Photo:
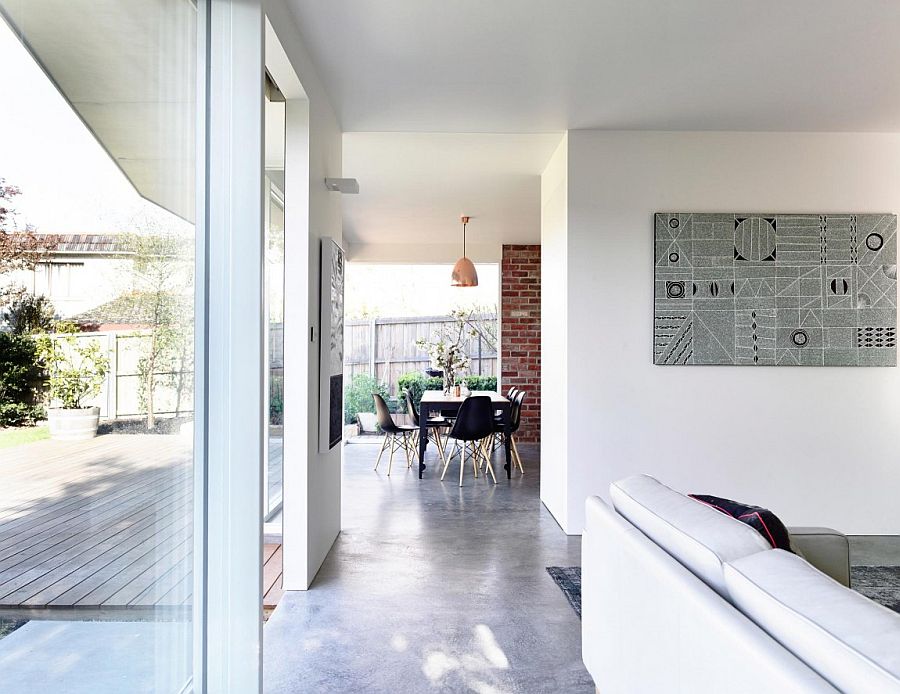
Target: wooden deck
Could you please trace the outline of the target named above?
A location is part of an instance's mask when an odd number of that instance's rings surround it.
[[[192,592],[192,503],[191,440],[176,436],[152,435],[108,435],[84,442],[41,441],[0,451],[0,608],[189,608]]]
[[[265,544],[264,549],[263,588],[264,597],[263,602],[263,610],[264,618],[267,619],[278,603],[283,594],[282,569],[282,544]]]

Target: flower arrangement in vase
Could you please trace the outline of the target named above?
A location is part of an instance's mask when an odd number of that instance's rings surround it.
[[[433,333],[432,339],[419,338],[416,342],[416,346],[428,353],[431,360],[431,366],[436,369],[440,369],[443,373],[444,394],[448,396],[457,382],[457,376],[463,371],[469,367],[470,361],[462,347],[463,335],[463,326],[452,328],[445,326]]]

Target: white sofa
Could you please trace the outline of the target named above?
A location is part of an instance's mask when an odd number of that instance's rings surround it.
[[[648,476],[635,476],[610,485],[613,508],[597,497],[588,498],[586,526],[582,540],[582,587],[583,659],[601,694],[679,693],[860,692],[900,692],[900,616],[852,591],[793,554],[773,549],[753,528],[668,488]]]

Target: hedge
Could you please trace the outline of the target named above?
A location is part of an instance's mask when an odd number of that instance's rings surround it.
[[[0,332],[0,426],[17,426],[30,425],[44,416],[43,408],[35,403],[32,385],[41,373],[36,365],[36,350],[34,340],[29,336]]]
[[[402,396],[403,390],[409,390],[416,408],[419,408],[423,393],[427,390],[443,390],[443,378],[435,377],[429,377],[419,372],[410,372],[398,377],[398,392],[401,396],[400,401],[404,402]],[[497,391],[497,378],[493,376],[485,376],[472,375],[462,378],[469,390],[492,391]]]

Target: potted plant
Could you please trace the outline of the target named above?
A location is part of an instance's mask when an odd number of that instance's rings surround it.
[[[97,396],[101,392],[110,362],[96,339],[82,344],[77,337],[77,327],[68,323],[57,323],[56,334],[41,334],[36,337],[37,350],[41,364],[47,373],[51,406],[48,410],[48,421],[51,438],[58,440],[83,440],[95,437],[98,429],[100,408],[83,406],[83,401]],[[59,407],[51,407],[58,402]]]
[[[469,366],[469,358],[462,349],[463,333],[463,326],[461,323],[456,331],[445,326],[440,330],[434,332],[431,340],[421,338],[416,341],[416,346],[428,352],[432,368],[443,371],[443,378],[444,394],[449,395],[458,375]]]

